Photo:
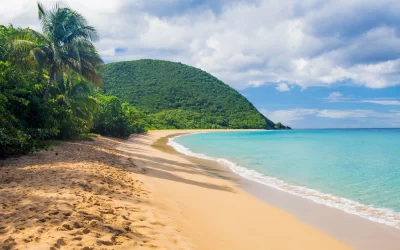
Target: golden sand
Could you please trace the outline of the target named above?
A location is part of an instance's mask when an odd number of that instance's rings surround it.
[[[196,167],[185,157],[160,150],[151,145],[161,138],[179,133],[188,133],[194,131],[153,131],[144,135],[136,136],[124,141],[100,137],[91,142],[67,142],[55,147],[52,151],[45,151],[28,156],[0,161],[0,234],[0,246],[4,249],[200,249],[296,249],[348,249],[348,247],[314,228],[299,221],[286,212],[260,201],[237,188],[229,178],[220,178]]]

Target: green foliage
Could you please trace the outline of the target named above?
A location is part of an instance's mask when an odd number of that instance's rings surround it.
[[[123,103],[122,105],[122,109],[128,121],[130,133],[142,133],[146,131],[149,126],[148,121],[147,123],[148,118],[145,114],[140,111],[127,103]]]
[[[290,131],[291,127],[287,126],[284,125],[279,122],[277,123],[276,123],[274,128],[278,130],[282,130],[289,129]]]
[[[63,76],[67,76],[71,84],[72,73],[83,77],[91,82],[103,86],[103,81],[96,71],[96,68],[104,63],[91,41],[98,39],[96,28],[88,25],[86,19],[79,13],[67,7],[62,6],[62,3],[56,3],[52,9],[47,10],[38,2],[39,17],[42,27],[42,33],[37,32],[29,28],[21,30],[11,37],[7,43],[10,55],[19,65],[27,67],[30,64],[35,64],[48,71],[49,76],[48,83],[45,89],[44,96],[45,101],[48,97],[52,83],[63,84]]]
[[[204,113],[194,111],[179,109],[173,110],[166,110],[153,114],[149,114],[149,120],[152,125],[151,128],[154,129],[173,129],[177,128],[184,129],[218,129],[231,128],[236,129],[259,128],[263,128],[264,122],[263,124],[261,119],[258,124],[255,121],[257,117],[250,113],[245,115],[247,117],[238,118],[234,118],[230,120],[223,117],[214,116],[210,115],[204,115]]]
[[[63,139],[80,138],[92,129],[94,116],[98,109],[99,104],[92,96],[94,88],[88,82],[82,81],[81,77],[102,87],[103,81],[95,69],[104,63],[92,43],[97,37],[96,30],[87,24],[86,18],[73,10],[58,3],[50,10],[46,10],[42,5],[38,4],[39,13],[43,34],[27,28],[23,29],[17,29],[0,25],[0,159],[12,155],[30,153],[47,147],[52,139]]]
[[[104,63],[92,43],[97,37],[96,29],[88,25],[83,16],[71,9],[58,4],[51,10],[47,10],[39,4],[39,19],[42,25],[43,34],[29,29],[17,29],[0,25],[0,159],[12,155],[24,154],[47,148],[53,139],[90,139],[88,132],[92,131],[99,134],[125,138],[134,133],[142,133],[148,129],[231,128],[247,128],[286,129],[290,128],[279,123],[275,124],[262,115],[248,100],[236,91],[204,71],[179,63],[155,60],[144,60],[107,64],[103,76],[106,82],[106,96],[92,83],[102,86],[103,80],[96,70]]]
[[[94,119],[94,126],[93,131],[102,135],[114,136],[124,138],[128,137],[131,133],[140,133],[145,131],[145,123],[141,120],[144,115],[131,106],[127,104],[122,104],[118,98],[114,96],[104,96],[100,95],[97,99],[99,105],[99,109],[96,113]]]
[[[93,122],[81,118],[76,110],[74,106],[81,99],[70,97],[70,103],[62,103],[59,96],[44,102],[41,97],[42,89],[44,88],[46,80],[39,70],[22,71],[8,62],[0,62],[0,157],[2,158],[8,155],[29,153],[47,147],[47,140],[56,138],[63,139],[67,139],[75,137],[81,133],[90,131],[88,124]]]
[[[126,137],[133,133],[144,132],[147,127],[146,118],[144,114],[128,104],[124,104],[116,97],[103,96],[98,89],[88,82],[82,80],[78,75],[67,75],[56,82],[49,90],[49,97],[46,101],[42,98],[48,83],[47,70],[39,65],[32,65],[25,69],[21,67],[15,53],[7,53],[7,42],[21,31],[11,27],[0,26],[0,158],[15,155],[30,153],[42,149],[48,148],[50,141],[54,139],[90,139],[87,133],[92,130],[101,131],[101,134],[122,137]],[[94,129],[95,121],[97,125]]]
[[[7,62],[0,62],[0,159],[9,155],[29,153],[47,146],[44,140],[56,136],[59,131],[52,116],[54,109],[53,103],[41,103],[41,100],[35,94],[42,79],[38,75],[36,71],[25,72],[21,72]]]
[[[17,30],[15,29],[11,26],[7,27],[2,25],[0,25],[0,61],[5,61],[5,59],[7,48],[6,44],[9,39]]]
[[[247,128],[274,129],[274,123],[262,115],[246,98],[230,87],[211,75],[201,70],[183,64],[157,60],[147,60],[143,60],[106,64],[102,75],[105,82],[105,92],[110,95],[114,95],[129,103],[149,115],[150,127],[159,129],[168,128]]]

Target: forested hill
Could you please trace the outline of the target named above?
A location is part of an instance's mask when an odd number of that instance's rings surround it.
[[[114,95],[131,104],[140,110],[149,115],[150,123],[155,129],[174,128],[186,129],[191,128],[248,128],[267,129],[282,128],[282,126],[277,126],[258,111],[246,98],[230,87],[208,73],[196,68],[179,63],[157,60],[144,59],[135,61],[120,62],[107,64],[102,74],[105,84],[105,94]]]

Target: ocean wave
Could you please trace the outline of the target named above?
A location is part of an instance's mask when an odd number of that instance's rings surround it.
[[[339,209],[347,213],[359,216],[366,219],[391,226],[400,229],[400,214],[397,213],[389,209],[379,208],[369,205],[365,205],[355,201],[345,198],[323,193],[317,190],[300,186],[292,185],[275,177],[267,176],[251,169],[246,168],[224,158],[215,158],[199,153],[195,153],[184,146],[176,142],[175,138],[181,137],[179,136],[169,139],[168,144],[177,151],[183,154],[194,157],[214,161],[229,167],[230,170],[244,178],[276,189],[285,192],[311,200],[316,203]]]

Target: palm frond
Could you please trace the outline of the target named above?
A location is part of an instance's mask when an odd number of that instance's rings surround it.
[[[35,47],[36,45],[36,43],[28,40],[18,39],[12,41],[8,44],[9,46],[9,52],[25,53],[29,53],[31,49]]]
[[[44,36],[39,33],[28,28],[20,31],[16,33],[7,41],[8,51],[8,52],[12,53],[13,52],[22,52],[29,53],[30,50],[36,47],[46,46],[47,40]]]
[[[74,46],[79,50],[79,54],[81,59],[86,61],[93,65],[93,67],[97,67],[102,65],[105,63],[104,62],[92,43],[89,41],[81,39],[75,41]]]
[[[83,81],[80,81],[72,86],[72,87],[68,93],[68,96],[77,100],[83,100],[89,98],[89,96],[91,92],[91,90],[87,82]]]
[[[90,39],[92,41],[96,41],[100,38],[99,37],[97,30],[92,26],[86,26],[82,28],[82,29]]]
[[[48,62],[48,58],[46,54],[46,52],[39,48],[34,48],[30,50],[30,54],[33,59],[37,62],[40,67],[44,68],[47,62]]]
[[[47,10],[46,12],[46,10],[43,5],[39,2],[37,3],[38,9],[38,16],[40,21],[44,19],[42,18],[45,18]]]
[[[81,73],[83,77],[97,86],[103,88],[104,86],[104,81],[102,77],[97,73],[95,69],[90,63],[86,63],[85,61],[82,61],[82,71]]]
[[[65,93],[71,90],[72,86],[72,74],[76,74],[78,78],[82,77],[98,86],[103,87],[103,80],[97,72],[98,68],[104,64],[104,62],[91,41],[98,39],[98,34],[95,28],[89,25],[84,16],[68,7],[62,2],[57,2],[51,9],[47,9],[38,1],[38,15],[41,23],[43,34],[30,29],[25,29],[20,32],[7,43],[8,51],[14,54],[14,57],[26,65],[34,63],[47,70],[50,75],[49,81],[45,92],[44,99],[47,99],[51,90],[55,90],[54,96],[60,91]],[[65,87],[64,76],[66,76],[68,83],[68,91]],[[58,85],[58,89],[52,87],[55,80]]]
[[[81,70],[81,66],[80,62],[76,60],[73,58],[67,58],[67,60],[65,62],[66,66],[70,68],[73,71],[79,74],[80,74]]]
[[[38,16],[40,23],[41,21],[42,30],[45,34],[49,32],[50,20],[49,21],[50,11],[45,8],[42,3],[38,2]]]
[[[64,35],[61,39],[65,44],[74,40],[74,39],[78,39],[82,38],[87,39],[91,41],[94,41],[98,39],[98,34],[96,30],[93,26],[89,26],[86,19],[79,13],[75,11],[69,9],[65,9],[62,11],[60,11],[60,15],[63,20],[62,26],[65,30]]]
[[[36,31],[29,28],[27,28],[22,31],[25,33],[25,34],[33,39],[35,39],[36,42],[42,44],[48,44],[49,42],[49,40],[42,34]]]

